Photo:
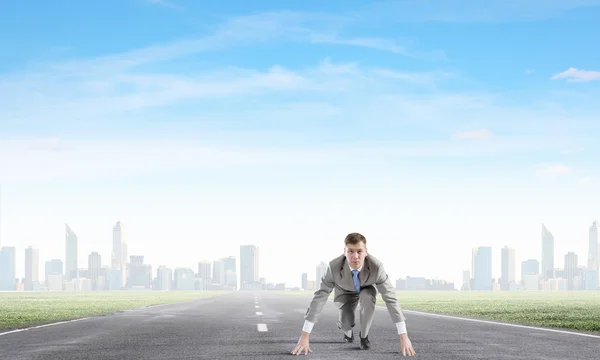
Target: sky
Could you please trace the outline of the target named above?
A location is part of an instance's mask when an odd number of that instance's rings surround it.
[[[65,258],[65,223],[79,236],[79,267],[87,268],[87,256],[94,251],[101,253],[103,266],[109,265],[114,223],[124,223],[130,255],[143,255],[155,274],[159,265],[196,268],[199,261],[239,255],[239,245],[252,243],[260,247],[260,277],[300,287],[303,271],[314,279],[316,266],[342,254],[346,233],[359,232],[366,236],[369,253],[383,261],[391,279],[422,276],[455,282],[460,287],[463,271],[471,268],[471,247],[493,246],[493,277],[500,277],[500,249],[506,245],[515,249],[519,279],[521,261],[541,258],[541,228],[544,223],[555,237],[555,265],[562,268],[566,252],[574,251],[585,266],[588,252],[588,227],[600,217],[600,169],[595,154],[600,154],[600,48],[593,45],[600,30],[600,0],[464,1],[305,1],[294,5],[271,1],[224,3],[176,0],[114,0],[86,2],[64,0],[49,2],[7,2],[0,13],[0,123],[1,245],[17,247],[17,277],[24,277],[25,247],[39,248],[41,277],[45,260]]]

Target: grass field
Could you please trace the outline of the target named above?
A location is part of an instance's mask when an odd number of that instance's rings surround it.
[[[0,292],[0,331],[32,326],[84,317],[108,314],[116,311],[161,304],[193,300],[228,293],[223,291],[180,291],[167,292],[153,291],[137,291],[110,292]]]
[[[494,320],[511,323],[600,333],[600,291],[569,291],[553,292],[505,291],[501,292],[427,291],[400,291],[397,296],[403,309],[413,310],[483,319]],[[290,294],[303,294],[311,297],[312,292],[286,292]],[[378,305],[385,305],[379,295],[378,300]]]

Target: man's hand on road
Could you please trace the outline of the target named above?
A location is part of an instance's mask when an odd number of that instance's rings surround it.
[[[304,350],[304,355],[306,355],[310,352],[312,352],[312,351],[309,346],[309,337],[307,334],[303,333],[300,338],[296,346],[292,351],[291,354],[298,355],[300,355]]]
[[[412,356],[416,355],[416,353],[413,348],[410,339],[409,339],[407,334],[401,334],[400,337],[400,352],[401,352],[403,356]]]

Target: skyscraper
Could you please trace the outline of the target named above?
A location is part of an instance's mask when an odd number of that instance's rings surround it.
[[[67,281],[78,277],[78,239],[76,234],[71,229],[68,224],[65,224],[65,247],[66,251],[65,262],[65,277]]]
[[[127,244],[123,224],[119,221],[114,225],[113,230],[113,248],[111,256],[111,268],[119,270],[121,274],[121,282],[124,287],[127,282]]]
[[[319,262],[321,263],[317,265],[315,273],[315,285],[317,289],[320,287],[321,281],[327,270],[328,265],[324,262]]]
[[[546,280],[554,278],[554,237],[546,227],[542,223],[542,250],[541,273],[542,279]]]
[[[92,252],[88,257],[88,275],[91,280],[92,290],[98,290],[99,280],[100,275],[102,266],[101,265],[101,255],[97,252]]]
[[[589,229],[589,241],[588,260],[587,269],[598,270],[600,266],[600,253],[599,255],[600,247],[600,227],[597,221],[594,221]]]
[[[25,251],[25,272],[24,289],[27,291],[32,291],[39,283],[39,250],[34,248],[30,246]]]
[[[568,252],[565,256],[564,261],[565,267],[564,265],[565,277],[567,281],[568,290],[578,290],[580,285],[580,284],[575,281],[578,271],[578,259],[577,255],[573,252]]]
[[[509,248],[505,246],[501,251],[501,280],[500,284],[501,290],[509,290],[510,284],[515,281],[515,249]]]
[[[12,291],[16,290],[16,247],[11,247],[5,246],[0,249],[0,291]]]
[[[2,188],[0,184],[0,249],[2,249]]]
[[[472,290],[492,290],[492,247],[481,246],[483,247],[477,247],[473,249],[474,285]]]
[[[258,246],[252,245],[240,245],[240,284],[242,287],[246,284],[252,284],[259,281],[259,250]]]

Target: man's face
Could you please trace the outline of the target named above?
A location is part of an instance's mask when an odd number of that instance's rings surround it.
[[[360,268],[363,264],[364,260],[367,255],[367,250],[366,246],[362,241],[357,244],[349,244],[345,246],[344,251],[345,256],[350,266],[354,269]]]

